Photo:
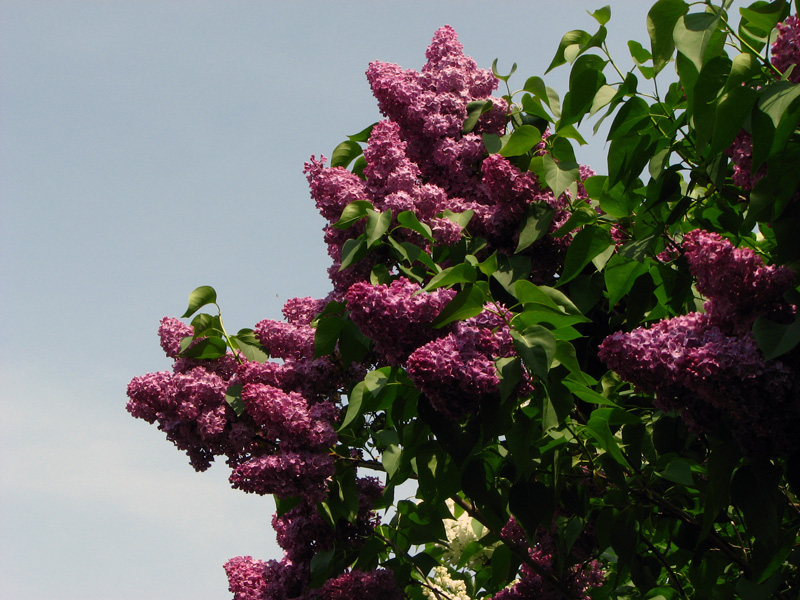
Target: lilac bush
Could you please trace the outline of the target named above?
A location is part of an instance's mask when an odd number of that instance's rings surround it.
[[[789,599],[800,589],[800,558],[796,546],[800,476],[800,328],[796,266],[800,261],[800,155],[797,20],[788,2],[756,3],[742,9],[735,29],[723,8],[704,1],[701,11],[682,0],[658,0],[648,15],[649,48],[629,41],[633,66],[626,71],[605,46],[610,7],[590,13],[598,31],[573,30],[564,36],[549,69],[571,64],[569,91],[562,99],[537,76],[512,92],[511,76],[477,67],[448,25],[436,31],[420,71],[375,60],[365,74],[384,118],[336,147],[331,160],[315,155],[304,165],[311,196],[323,218],[332,291],[324,298],[293,298],[283,306],[283,320],[266,319],[231,336],[218,315],[198,311],[217,303],[214,289],[204,285],[192,292],[184,319],[163,318],[158,333],[173,370],[136,377],[128,386],[128,412],[160,428],[198,471],[224,456],[234,489],[275,497],[274,528],[283,557],[267,561],[237,556],[224,565],[236,600],[437,599]],[[574,144],[585,143],[577,127],[592,117],[609,122],[607,175],[600,175],[575,160]],[[641,92],[670,63],[678,78]]]

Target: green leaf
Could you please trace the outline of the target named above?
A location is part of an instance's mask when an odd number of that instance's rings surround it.
[[[543,80],[537,76],[533,76],[527,80],[524,87],[524,91],[530,92],[536,98],[548,106],[557,120],[560,116],[561,107],[558,94],[555,90],[545,85]]]
[[[517,64],[513,62],[511,69],[507,75],[501,75],[497,69],[498,58],[493,61],[491,69],[494,76],[506,82],[517,69]]]
[[[755,2],[749,7],[739,9],[742,19],[742,25],[751,30],[755,29],[759,33],[763,35],[768,35],[775,27],[778,23],[786,18],[788,12],[786,0],[777,0],[771,3],[761,2]]]
[[[585,385],[570,378],[565,378],[562,382],[564,386],[568,388],[573,394],[585,402],[593,404],[617,407],[615,403],[601,394],[591,389]]]
[[[400,466],[402,451],[400,447],[395,444],[390,444],[383,452],[381,459],[382,464],[390,480],[392,479]]]
[[[731,89],[719,98],[715,116],[710,154],[715,155],[730,147],[738,133],[742,128],[758,97],[757,91],[745,86],[739,86]]]
[[[543,381],[547,379],[547,375],[555,356],[556,348],[556,341],[551,331],[543,326],[531,325],[521,333],[512,329],[511,333],[516,350],[526,367]]]
[[[421,223],[413,212],[409,211],[404,211],[397,216],[397,220],[400,225],[406,228],[417,232],[430,242],[434,241],[431,229],[427,224]]]
[[[206,359],[216,359],[226,355],[228,346],[223,338],[215,336],[211,336],[199,340],[189,347],[181,352],[180,355],[188,358],[192,358],[201,360]]]
[[[596,55],[583,55],[576,60],[572,68],[569,81],[569,91],[565,97],[560,121],[557,127],[557,131],[563,126],[569,125],[580,121],[584,115],[591,110],[595,96],[606,82],[603,69],[607,61]]]
[[[363,153],[361,145],[354,141],[348,140],[339,144],[334,150],[331,156],[330,167],[341,167],[345,168],[357,157]]]
[[[671,59],[675,49],[673,37],[673,31],[679,18],[689,10],[689,6],[682,0],[658,0],[651,8],[647,16],[647,28],[651,43],[651,49],[654,67],[656,73],[660,72]]]
[[[499,152],[503,146],[503,142],[500,136],[490,133],[482,133],[482,139],[485,148],[488,154],[495,154]]]
[[[343,431],[362,414],[361,412],[365,391],[365,383],[362,381],[355,385],[348,397],[347,411],[344,418],[339,426],[338,431]]]
[[[709,60],[701,69],[694,90],[694,94],[692,102],[693,118],[697,139],[697,144],[702,147],[706,146],[711,137],[714,128],[716,105],[716,98],[726,83],[731,67],[731,62],[725,55]]]
[[[608,153],[608,185],[613,188],[616,184],[621,182],[625,187],[630,187],[648,164],[657,147],[650,135],[643,132],[637,132],[636,134],[630,135],[612,140]]]
[[[374,206],[370,201],[364,200],[356,200],[356,201],[349,203],[343,210],[340,218],[333,226],[340,229],[346,229],[356,222],[367,216],[367,215],[370,210],[374,210]]]
[[[523,155],[530,151],[531,149],[542,141],[542,137],[541,133],[537,128],[530,125],[522,125],[513,131],[508,139],[499,151],[500,155],[506,157]]]
[[[646,254],[658,236],[654,234],[627,243],[619,249],[619,254],[623,256],[640,262],[644,260]]]
[[[315,331],[314,344],[315,348],[314,355],[315,358],[332,354],[335,350],[339,335],[344,325],[344,319],[337,316],[328,316],[318,321]]]
[[[734,58],[732,64],[729,76],[725,86],[726,90],[731,90],[735,88],[739,88],[742,84],[761,75],[761,65],[757,57],[750,53],[741,53]]]
[[[613,308],[631,289],[634,283],[638,277],[648,272],[648,265],[643,262],[624,256],[620,254],[616,254],[609,260],[604,269],[603,275],[608,295],[609,308]]]
[[[607,452],[616,462],[625,467],[630,466],[620,450],[617,440],[611,432],[608,421],[607,414],[602,411],[606,409],[599,409],[592,412],[589,420],[586,425],[586,429],[593,438],[597,441],[601,448]]]
[[[246,408],[242,399],[241,394],[243,387],[242,383],[237,383],[228,387],[225,394],[225,401],[234,411],[237,417],[241,417],[246,412]]]
[[[219,315],[214,316],[204,313],[199,313],[191,320],[191,326],[193,329],[193,335],[191,339],[195,339],[206,335],[223,334],[221,319]]]
[[[480,101],[467,102],[467,118],[464,123],[462,130],[462,134],[470,133],[474,128],[479,120],[480,116],[492,109],[493,105],[492,100],[484,100]]]
[[[433,327],[438,329],[455,321],[470,318],[476,316],[482,312],[486,299],[484,293],[481,288],[475,285],[467,285],[464,289],[457,294],[444,308],[433,322]]]
[[[373,123],[361,131],[356,134],[347,136],[350,141],[357,142],[368,142],[372,131],[376,123]]]
[[[457,224],[462,228],[466,228],[471,219],[474,214],[474,210],[469,210],[458,213],[452,211],[448,209],[437,215],[448,219]]]
[[[587,226],[574,237],[570,245],[565,258],[563,271],[559,280],[559,287],[577,276],[590,261],[614,245],[614,243],[609,232],[598,226]]]
[[[556,54],[545,72],[546,73],[555,68],[567,62],[565,55],[566,50],[571,46],[577,45],[579,47],[589,42],[592,36],[587,32],[580,30],[574,30],[566,33],[562,38],[559,44]]]
[[[344,271],[347,267],[360,260],[367,254],[367,242],[362,235],[355,239],[346,241],[342,247],[342,263],[338,270]]]
[[[689,461],[683,458],[677,458],[672,460],[660,474],[665,479],[686,487],[694,487],[694,482]]]
[[[562,237],[568,234],[574,230],[588,224],[593,224],[597,222],[597,212],[592,208],[588,206],[580,206],[575,209],[566,222],[553,233],[553,237]]]
[[[554,195],[557,199],[579,176],[579,166],[575,163],[558,163],[550,155],[546,154],[542,156],[536,156],[531,159],[529,170],[533,172],[547,184],[553,192]]]
[[[574,346],[567,341],[556,338],[556,349],[554,357],[557,361],[567,369],[576,380],[587,381],[593,380],[590,376],[584,374],[579,364]]]
[[[614,87],[607,85],[602,85],[595,94],[589,113],[590,116],[594,115],[601,109],[610,103],[617,97],[617,91]],[[563,128],[561,128],[559,132],[563,135]]]
[[[520,232],[518,244],[515,253],[518,253],[527,248],[540,239],[548,232],[556,211],[545,202],[533,202],[527,205]]]
[[[526,280],[518,280],[514,285],[513,294],[522,304],[527,305],[532,304],[551,308],[557,312],[579,318],[578,322],[590,322],[569,298],[559,290],[551,287],[542,285],[538,286]]]
[[[786,81],[780,81],[769,85],[762,89],[757,103],[757,107],[753,112],[753,170],[757,169],[766,160],[784,147],[789,138],[796,128],[800,117],[800,84],[796,84]]]
[[[367,214],[367,223],[365,229],[366,243],[367,249],[378,243],[384,234],[388,231],[392,221],[392,213],[390,208],[385,211],[379,212],[370,210]]]
[[[592,13],[588,13],[600,23],[600,25],[604,25],[608,23],[611,17],[611,8],[608,4]]]
[[[433,277],[423,289],[425,291],[431,291],[441,287],[450,286],[459,283],[474,283],[477,278],[477,271],[470,263],[459,263],[442,271]]]
[[[254,343],[249,342],[247,338],[243,338],[238,335],[231,336],[231,341],[241,353],[248,361],[264,363],[269,360],[269,356],[263,349],[258,341]]]
[[[627,42],[627,45],[631,55],[636,65],[643,65],[647,62],[652,60],[652,54],[647,50],[638,42],[631,40]]]
[[[199,309],[209,304],[215,304],[217,299],[215,290],[210,286],[201,286],[192,291],[189,297],[188,308],[182,316],[182,318],[188,318]]]
[[[646,102],[641,98],[637,96],[633,96],[622,106],[609,129],[607,140],[612,140],[629,134],[637,131],[649,125],[650,113],[650,108]]]
[[[343,365],[360,364],[366,356],[370,348],[370,341],[351,320],[345,319],[344,325],[339,335],[338,348],[341,359]]]
[[[759,348],[763,354],[766,360],[772,360],[785,354],[797,346],[800,341],[800,319],[795,319],[791,324],[779,324],[769,320],[764,317],[758,317],[753,326],[753,333]]]
[[[725,38],[725,31],[718,29],[719,19],[718,14],[704,13],[694,13],[681,16],[676,22],[673,34],[674,43],[678,51],[688,58],[694,65],[698,72],[701,72],[705,63],[712,58],[717,57],[721,53]]]

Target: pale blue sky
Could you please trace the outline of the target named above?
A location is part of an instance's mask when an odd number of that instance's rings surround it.
[[[250,327],[263,318],[277,318],[287,297],[327,294],[327,259],[320,232],[323,223],[309,198],[301,168],[311,154],[329,154],[338,142],[380,118],[363,75],[369,61],[378,59],[420,69],[432,33],[443,24],[453,25],[468,53],[487,69],[496,57],[503,72],[517,61],[516,88],[546,68],[564,31],[597,28],[586,12],[604,4],[580,0],[495,2],[45,2],[0,0],[0,383],[0,597],[18,600],[215,599],[230,597],[221,564],[234,555],[280,558],[271,527],[272,501],[229,490],[224,463],[198,475],[155,427],[131,418],[124,410],[126,383],[134,376],[170,367],[158,345],[156,330],[161,316],[182,314],[189,291],[202,284],[216,287],[229,329]],[[627,37],[645,41],[646,2],[611,0],[610,40],[621,63],[628,65]],[[582,159],[603,172],[603,140],[594,140]],[[561,68],[546,78],[563,96],[569,69]]]

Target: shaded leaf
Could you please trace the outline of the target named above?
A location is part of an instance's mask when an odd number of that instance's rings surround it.
[[[477,285],[469,285],[461,291],[448,303],[437,317],[432,324],[434,328],[440,328],[452,322],[469,318],[476,316],[482,312],[486,300],[483,291]]]
[[[520,232],[518,244],[515,253],[519,253],[543,237],[548,231],[555,215],[555,211],[545,202],[533,202],[527,205]]]
[[[577,276],[590,261],[614,245],[610,232],[598,226],[587,226],[574,237],[570,245],[565,258],[563,271],[558,285],[562,285]]]
[[[675,49],[673,38],[673,31],[679,18],[689,10],[689,6],[682,0],[658,0],[651,8],[647,16],[647,28],[651,43],[651,50],[655,72],[660,72],[672,57]]]
[[[529,370],[543,380],[547,380],[547,375],[554,358],[556,349],[556,341],[551,331],[543,326],[531,325],[521,332],[512,329],[511,333],[516,350]]]

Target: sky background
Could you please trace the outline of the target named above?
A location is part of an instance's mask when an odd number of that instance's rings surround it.
[[[420,69],[433,32],[445,23],[454,26],[467,53],[486,69],[496,57],[502,73],[518,62],[511,88],[519,89],[529,75],[543,75],[564,32],[578,28],[594,31],[598,25],[586,12],[603,4],[581,0],[377,2],[0,1],[0,498],[0,597],[18,600],[217,599],[230,597],[222,564],[234,555],[281,558],[270,523],[274,508],[271,500],[229,489],[224,462],[199,475],[157,429],[125,412],[127,382],[135,376],[170,368],[155,335],[160,317],[181,315],[190,291],[201,284],[215,286],[228,330],[251,327],[264,318],[280,318],[280,308],[289,297],[327,295],[327,259],[321,233],[323,222],[310,199],[302,169],[311,154],[329,154],[338,143],[380,118],[363,73],[374,59]],[[623,69],[631,62],[624,42],[630,37],[646,43],[645,15],[650,2],[611,0],[610,45]],[[604,173],[604,145],[601,137],[579,152],[581,161]],[[569,70],[564,66],[545,78],[564,98]]]

